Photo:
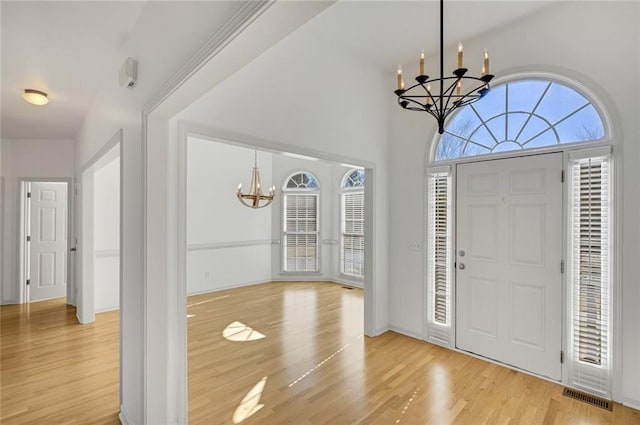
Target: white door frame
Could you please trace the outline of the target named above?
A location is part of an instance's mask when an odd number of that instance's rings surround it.
[[[184,202],[178,192],[184,193],[184,179],[180,179],[180,164],[184,164],[184,153],[180,153],[178,125],[173,118],[182,110],[233,72],[251,61],[268,47],[277,42],[329,6],[332,2],[296,2],[267,1],[247,3],[240,12],[180,69],[165,86],[152,96],[142,109],[143,202],[141,222],[143,237],[143,282],[142,307],[143,314],[142,345],[143,371],[142,394],[142,422],[187,424],[186,297],[184,258],[179,252],[180,246],[186,246],[184,228],[180,226],[180,217],[185,215],[179,206]],[[370,290],[365,291],[365,316],[369,325],[365,331],[366,336],[385,332],[387,323],[379,323],[382,313],[377,313],[375,289],[385,284],[384,276],[376,276],[373,272],[376,252],[373,240],[375,236],[373,183],[377,175],[370,169],[365,189],[366,209],[371,215],[367,221],[365,233],[370,236],[371,249],[367,249],[365,283]],[[275,149],[321,158],[327,155],[321,152],[309,152],[294,145],[280,145]],[[222,139],[243,141],[241,134]],[[269,141],[259,147],[269,148]],[[345,164],[354,159],[344,158]],[[250,24],[259,18],[255,25]]]
[[[94,273],[93,240],[93,167],[97,163],[115,147],[119,145],[120,183],[120,238],[119,247],[120,253],[119,278],[120,294],[122,294],[122,216],[123,155],[122,148],[123,132],[120,128],[102,147],[91,159],[84,164],[77,177],[77,189],[76,193],[78,209],[77,213],[76,232],[78,263],[75,271],[78,283],[73,292],[76,297],[77,316],[79,323],[91,323],[95,320],[93,271]],[[88,176],[90,182],[85,180]]]
[[[76,244],[78,258],[74,272],[78,282],[88,293],[84,295],[82,300],[76,300],[78,321],[82,323],[81,316],[85,319],[95,321],[95,315],[93,297],[93,279],[89,282],[84,282],[83,275],[88,267],[93,274],[93,255],[87,256],[82,255],[85,243],[83,243],[83,231],[89,222],[93,223],[92,214],[90,220],[85,220],[82,209],[83,203],[81,182],[83,173],[87,171],[116,146],[119,146],[119,165],[120,203],[119,255],[120,259],[119,264],[119,306],[122,306],[123,264],[122,266],[123,240],[123,160],[124,155],[123,142],[123,129],[118,129],[114,135],[99,149],[97,153],[84,164],[75,179],[76,181],[75,193],[77,208],[77,217],[75,230]],[[119,352],[119,405],[122,406],[122,395],[123,371],[122,367],[123,345],[121,340],[123,324],[121,309],[119,309],[119,333],[120,337]],[[93,226],[88,226],[91,237],[91,249],[93,246]],[[91,263],[86,266],[83,264],[86,259]],[[74,287],[74,295],[78,288]]]
[[[72,240],[73,206],[74,206],[72,192],[73,192],[72,179],[68,178],[44,177],[18,177],[18,204],[19,213],[17,218],[18,222],[17,228],[19,245],[18,266],[19,273],[18,278],[18,299],[20,304],[29,302],[29,293],[26,282],[28,259],[26,253],[27,248],[26,244],[28,211],[26,210],[27,206],[27,183],[67,183],[67,252],[71,254]],[[67,254],[67,279],[66,302],[70,305],[70,289],[73,285],[74,277],[72,272],[73,256]]]

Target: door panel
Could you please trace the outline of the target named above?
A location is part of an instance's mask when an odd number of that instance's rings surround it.
[[[66,296],[67,258],[67,183],[45,183],[33,182],[31,186],[30,210],[29,275],[29,301],[35,301]]]
[[[457,169],[457,242],[456,300],[457,304],[456,343],[458,348],[497,360],[560,381],[561,320],[562,280],[560,268],[562,257],[562,154],[550,154],[459,165]]]

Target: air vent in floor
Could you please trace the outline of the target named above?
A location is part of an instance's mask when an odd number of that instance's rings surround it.
[[[563,392],[563,395],[579,400],[597,407],[611,411],[613,410],[613,402],[608,400],[603,399],[589,394],[578,391],[573,389],[565,388]]]

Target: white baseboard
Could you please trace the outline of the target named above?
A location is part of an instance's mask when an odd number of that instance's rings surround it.
[[[389,330],[409,337],[423,341],[424,341],[424,337],[414,332],[400,327],[394,326],[393,325],[389,327]]]
[[[628,398],[624,397],[626,398],[623,398],[622,403],[624,406],[629,407],[636,410],[640,410],[640,401],[634,399]]]
[[[381,335],[391,330],[387,327],[383,327],[376,330],[375,330],[373,335],[367,335],[371,337],[376,337]]]
[[[103,313],[112,311],[119,310],[119,306],[116,306],[112,307],[108,307],[100,309],[96,309],[95,312],[95,314]]]
[[[191,296],[205,294],[225,290],[238,288],[243,287],[263,284],[273,282],[273,280],[270,279],[266,280],[260,280],[241,283],[206,289],[203,290],[190,292],[188,290],[187,296]]]
[[[121,424],[124,425],[133,425],[133,422],[129,420],[128,415],[127,417],[126,412],[123,405],[120,406],[120,411],[118,416]]]
[[[329,279],[329,281],[339,284],[358,288],[363,289],[363,282],[361,281],[357,281],[346,279],[345,279],[338,277],[339,278]]]

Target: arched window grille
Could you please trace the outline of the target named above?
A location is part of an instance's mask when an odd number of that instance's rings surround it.
[[[482,101],[466,106],[450,120],[438,142],[435,153],[435,161],[453,160],[459,158],[527,149],[551,147],[556,145],[600,140],[605,137],[605,126],[603,120],[595,107],[585,96],[574,89],[558,82],[538,79],[528,79],[509,82],[494,87]]]

